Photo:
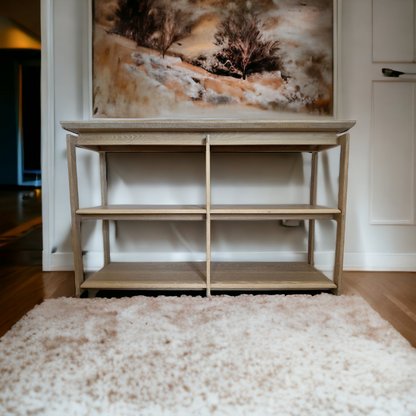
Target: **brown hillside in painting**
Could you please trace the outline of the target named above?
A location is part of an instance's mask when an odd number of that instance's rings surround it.
[[[294,114],[332,116],[333,100],[333,11],[332,0],[305,0],[301,2],[286,0],[232,1],[220,0],[94,0],[93,64],[93,117],[118,118],[272,118]]]

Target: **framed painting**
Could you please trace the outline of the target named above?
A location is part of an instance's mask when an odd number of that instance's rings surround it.
[[[335,0],[92,0],[92,31],[91,100],[92,118],[152,118],[185,119],[236,118],[240,119],[332,117],[335,113],[336,70],[337,8]]]

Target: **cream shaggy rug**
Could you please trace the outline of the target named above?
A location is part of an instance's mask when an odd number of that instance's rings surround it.
[[[0,415],[55,415],[59,416],[102,415],[181,415],[269,415],[290,416],[333,415],[416,416],[416,350],[388,323],[375,312],[360,297],[349,297],[292,295],[288,296],[190,297],[140,297],[117,299],[65,299],[49,300],[34,309],[8,332],[0,341]]]

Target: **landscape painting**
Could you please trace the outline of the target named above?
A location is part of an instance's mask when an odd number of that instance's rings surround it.
[[[94,118],[159,118],[182,119],[225,118],[280,118],[333,115],[334,89],[334,11],[333,0],[93,0],[93,73],[92,112]]]

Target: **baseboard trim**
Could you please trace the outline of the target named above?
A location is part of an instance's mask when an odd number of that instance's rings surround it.
[[[365,254],[363,253],[346,253],[344,257],[344,270],[349,271],[391,271],[416,272],[416,253],[400,254],[378,253]],[[268,253],[263,252],[259,253],[253,252],[222,252],[220,253],[212,252],[212,261],[262,262],[275,261],[286,262],[298,262],[307,261],[307,252],[277,252]],[[192,253],[112,253],[111,256],[113,262],[171,262],[188,261],[192,262],[205,261],[205,252],[194,252]],[[50,255],[51,261],[51,271],[67,271],[74,270],[73,254],[69,252],[65,253],[54,253]],[[322,271],[329,272],[333,271],[334,257],[334,252],[316,252],[315,257],[316,267]],[[84,256],[84,266],[86,271],[98,271],[103,265],[103,256],[102,252],[87,252]]]
[[[416,253],[405,253],[401,254],[383,253],[369,253],[365,254],[359,253],[346,253],[344,256],[344,270],[353,271],[393,271],[416,272]]]

